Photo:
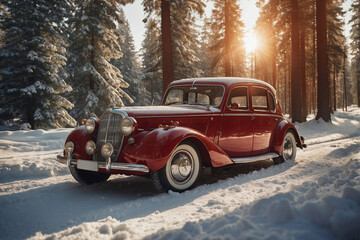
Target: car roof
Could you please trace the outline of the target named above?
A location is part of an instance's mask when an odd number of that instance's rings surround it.
[[[239,83],[245,83],[256,84],[265,86],[269,88],[276,94],[276,90],[269,83],[259,80],[250,78],[230,77],[209,77],[207,78],[192,78],[177,80],[172,82],[169,86],[179,85],[188,84],[219,84],[223,85],[227,87],[230,87]]]

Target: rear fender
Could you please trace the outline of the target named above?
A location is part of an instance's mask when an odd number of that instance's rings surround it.
[[[302,142],[300,136],[298,132],[293,124],[286,120],[282,120],[277,126],[275,131],[274,144],[274,151],[281,156],[283,154],[282,151],[282,146],[285,135],[288,131],[290,131],[294,134],[296,142],[297,142],[297,147],[303,149]]]
[[[155,129],[149,132],[144,132],[134,135],[135,143],[131,145],[125,145],[121,158],[125,159],[125,161],[139,164],[143,164],[149,167],[150,171],[157,171],[165,166],[172,153],[179,144],[183,142],[190,142],[195,145],[200,155],[203,162],[210,164],[214,167],[219,167],[233,163],[227,155],[214,143],[207,137],[201,133],[189,128],[183,127],[170,127],[167,131],[162,128]]]

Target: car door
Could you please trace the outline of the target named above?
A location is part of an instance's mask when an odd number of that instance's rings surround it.
[[[253,146],[252,155],[254,156],[269,153],[271,149],[271,144],[274,130],[278,121],[278,117],[274,114],[275,108],[274,97],[269,93],[267,89],[261,87],[253,86],[251,89],[251,100],[253,115],[253,131],[254,129]]]
[[[229,156],[230,158],[245,157],[250,156],[252,151],[253,139],[252,118],[252,114],[250,110],[249,97],[249,90],[247,86],[238,86],[231,89],[231,90],[224,109],[221,119],[219,135],[219,147],[225,151]]]

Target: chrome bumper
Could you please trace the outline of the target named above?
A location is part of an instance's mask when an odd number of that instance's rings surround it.
[[[107,169],[106,162],[100,162],[89,160],[81,160],[79,161],[93,163],[91,164],[97,163],[97,167],[100,169],[104,169],[108,171],[110,170],[114,170],[129,171],[147,173],[149,172],[149,168],[147,166],[139,164],[133,164],[125,163],[111,162],[109,167]],[[57,155],[56,160],[57,161],[63,164],[74,165],[78,165],[78,159],[67,159],[69,158],[63,156]],[[83,170],[88,170],[93,171],[95,170],[85,169]]]

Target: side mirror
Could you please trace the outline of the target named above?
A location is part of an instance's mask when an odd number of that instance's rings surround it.
[[[231,109],[239,109],[240,107],[238,103],[232,103],[231,105]]]

